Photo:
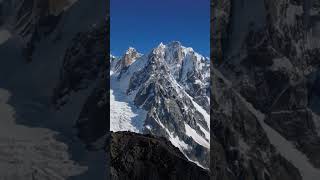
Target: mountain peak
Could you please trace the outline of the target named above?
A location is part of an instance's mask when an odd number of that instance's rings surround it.
[[[162,42],[153,50],[154,55],[155,54],[164,53],[164,52],[167,48],[170,51],[175,51],[177,49],[183,48],[182,44],[178,41],[173,41],[171,42],[166,45]]]
[[[163,42],[159,42],[161,43],[156,47],[159,48],[165,48],[166,46]]]
[[[155,54],[164,54],[165,48],[166,50],[166,45],[162,44],[164,43],[162,41],[157,47],[152,50],[152,53]]]
[[[171,47],[181,47],[182,45],[180,41],[173,41],[169,43],[168,46]]]
[[[129,47],[126,51],[125,55],[126,54],[138,53],[137,52],[137,50],[135,48],[131,47]]]
[[[129,47],[121,59],[122,65],[122,67],[127,67],[133,63],[137,58],[141,57],[141,55],[135,48],[131,47]]]

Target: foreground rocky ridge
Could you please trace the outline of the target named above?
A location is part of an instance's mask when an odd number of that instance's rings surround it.
[[[151,180],[161,180],[165,179],[170,180],[191,180],[196,179],[201,180],[205,180],[209,179],[209,172],[199,167],[195,164],[191,162],[181,153],[179,149],[172,145],[169,141],[164,138],[158,138],[154,136],[138,134],[131,132],[116,132],[111,134],[111,145],[110,149],[111,159],[111,180],[125,180],[129,179],[136,180],[146,179]]]

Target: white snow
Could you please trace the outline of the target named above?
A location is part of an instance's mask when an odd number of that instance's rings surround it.
[[[190,148],[188,144],[187,144],[183,141],[177,136],[173,135],[172,133],[167,130],[166,130],[168,133],[170,138],[169,139],[170,141],[174,146],[179,148],[182,153],[185,150],[191,149]]]
[[[265,117],[262,113],[258,111],[249,103],[242,97],[238,94],[237,93],[238,96],[248,108],[257,118],[267,135],[270,142],[274,145],[281,155],[294,165],[300,172],[301,176],[302,176],[303,180],[314,180],[319,178],[320,176],[320,170],[315,168],[310,162],[306,155],[296,149],[296,147],[290,142],[264,122]]]
[[[207,148],[210,149],[210,144],[206,139],[201,136],[192,128],[187,124],[185,123],[186,136],[187,134],[188,136],[193,138],[193,140],[202,146]]]
[[[206,122],[209,129],[210,129],[210,115],[197,103],[196,103],[190,95],[184,91],[182,86],[176,82],[173,76],[170,76],[169,79],[172,83],[172,84],[177,91],[177,92],[179,95],[179,97],[184,96],[184,95],[188,97],[189,98],[196,109],[197,111],[203,115],[204,119]],[[186,108],[184,109],[190,109],[188,108],[184,107]]]
[[[158,124],[165,130],[166,130],[167,134],[169,135],[169,139],[172,144],[180,149],[181,152],[185,152],[184,151],[189,149],[190,148],[188,144],[187,144],[183,141],[177,136],[170,132],[163,124],[160,120],[158,116],[157,115],[156,113],[155,115],[155,119]]]
[[[205,137],[210,143],[210,132],[205,129],[202,125],[198,124],[198,125],[201,130],[205,135]]]
[[[142,132],[145,115],[143,111],[144,110],[139,109],[135,110],[130,106],[128,102],[127,102],[123,99],[115,99],[114,91],[111,88],[110,93],[110,130],[115,132],[120,131],[128,131],[140,133]],[[138,117],[137,121],[134,119]],[[141,116],[138,115],[141,114]]]
[[[195,164],[203,169],[210,170],[210,169],[203,166],[197,161],[195,161],[191,159],[184,153],[183,153],[187,159],[191,162],[195,163]]]
[[[113,92],[113,90],[110,90],[110,105],[111,103],[110,110],[110,130],[113,131],[125,131],[140,132],[140,130],[131,123],[131,119],[137,115],[131,111],[131,109],[127,102],[116,101]]]
[[[145,129],[152,130],[152,127],[149,125],[144,126],[147,128]]]
[[[199,112],[202,114],[210,130],[210,115],[206,112],[208,111],[206,111],[199,105],[195,102],[191,96],[186,93],[189,97],[191,100],[194,106],[197,110]]]
[[[130,98],[126,93],[125,89],[121,88],[124,83],[128,83],[128,81],[126,82],[122,82],[118,80],[116,75],[111,72],[110,83],[111,86],[110,91],[110,130],[113,131],[130,131],[134,132],[141,133],[144,125],[144,121],[147,113],[141,108],[137,107],[131,102]]]
[[[134,72],[138,72],[139,71],[146,66],[146,65],[148,61],[147,56],[143,55],[135,60],[129,67],[126,71],[121,74],[121,77],[119,81],[121,83],[117,83],[117,86],[124,92],[128,89],[129,83],[130,80]],[[111,75],[115,78],[120,74],[118,73],[114,73],[116,74]],[[115,82],[111,82],[112,85]]]
[[[169,79],[179,95],[180,96],[187,96],[191,101],[193,105],[199,113],[203,115],[205,121],[210,131],[210,116],[201,106],[196,103],[190,95],[183,90],[183,86],[182,88],[176,81],[173,76],[170,76]],[[199,124],[198,125],[204,134],[207,139],[207,140],[200,135],[192,128],[189,125],[185,124],[190,127],[185,127],[187,132],[186,132],[191,138],[192,136],[194,140],[201,145],[209,149],[210,149],[210,132],[209,132],[206,130]],[[188,108],[185,107],[186,111]]]
[[[191,71],[192,70],[194,65],[193,66],[193,62],[191,56],[188,54],[185,58],[183,62],[182,73],[182,79],[186,79],[187,77],[187,73]]]
[[[191,159],[186,155],[185,150],[191,149],[190,148],[190,146],[183,141],[182,140],[181,141],[179,137],[174,135],[166,128],[165,127],[161,122],[157,116],[155,117],[157,118],[155,118],[157,122],[161,127],[165,129],[169,136],[169,139],[170,141],[174,146],[179,148],[182,153],[183,153],[188,160],[194,163],[200,167],[204,169],[209,169],[204,167],[197,161],[195,161]],[[193,130],[191,127],[190,128]]]
[[[202,82],[201,81],[197,79],[195,82],[195,84],[201,84]]]

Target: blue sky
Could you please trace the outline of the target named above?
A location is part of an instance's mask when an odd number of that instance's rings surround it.
[[[196,51],[205,56],[210,56],[210,0],[110,0],[110,5],[111,30],[110,34],[111,52],[114,55],[119,56],[123,54],[129,46],[136,48],[140,53],[147,53],[161,42],[165,44],[175,40],[180,41],[184,46],[191,47]]]

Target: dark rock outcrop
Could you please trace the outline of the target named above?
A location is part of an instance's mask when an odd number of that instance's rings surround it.
[[[111,179],[114,180],[165,180],[163,179],[170,180],[209,180],[209,174],[208,170],[203,169],[191,162],[174,146],[169,141],[164,138],[159,138],[152,135],[144,135],[131,132],[117,132],[111,134],[111,145],[110,149],[111,161]]]

